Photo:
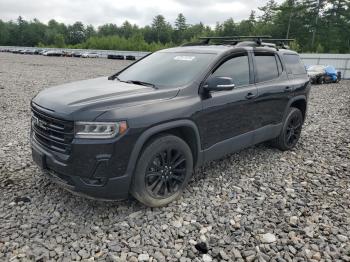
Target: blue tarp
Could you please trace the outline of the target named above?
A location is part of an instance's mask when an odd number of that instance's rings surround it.
[[[332,80],[335,81],[337,80],[337,73],[336,69],[332,66],[326,66],[325,69],[326,74],[331,77],[332,77]]]

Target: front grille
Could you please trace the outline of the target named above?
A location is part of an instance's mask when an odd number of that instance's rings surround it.
[[[53,151],[69,155],[71,151],[71,143],[73,139],[74,135],[74,122],[60,119],[53,117],[46,113],[40,110],[36,107],[32,105],[32,125],[33,135],[36,141],[45,147]]]

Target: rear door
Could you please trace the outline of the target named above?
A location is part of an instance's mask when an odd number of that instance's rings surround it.
[[[291,86],[285,69],[277,52],[270,51],[255,51],[253,54],[254,59],[255,77],[255,83],[258,90],[258,95],[256,100],[257,106],[257,110],[256,112],[258,120],[256,123],[256,129],[268,126],[276,125],[282,122],[285,109],[290,99],[293,95],[293,86]]]

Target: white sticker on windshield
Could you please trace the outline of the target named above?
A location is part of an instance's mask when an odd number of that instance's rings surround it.
[[[188,61],[193,61],[195,58],[195,56],[177,56],[173,58],[175,59],[173,60]]]

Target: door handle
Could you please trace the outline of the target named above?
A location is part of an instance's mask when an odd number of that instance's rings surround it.
[[[287,92],[292,92],[293,91],[291,87],[290,86],[286,86],[288,87],[285,87],[284,91]]]
[[[257,96],[251,92],[250,92],[245,96],[247,100],[248,99],[251,99]]]

